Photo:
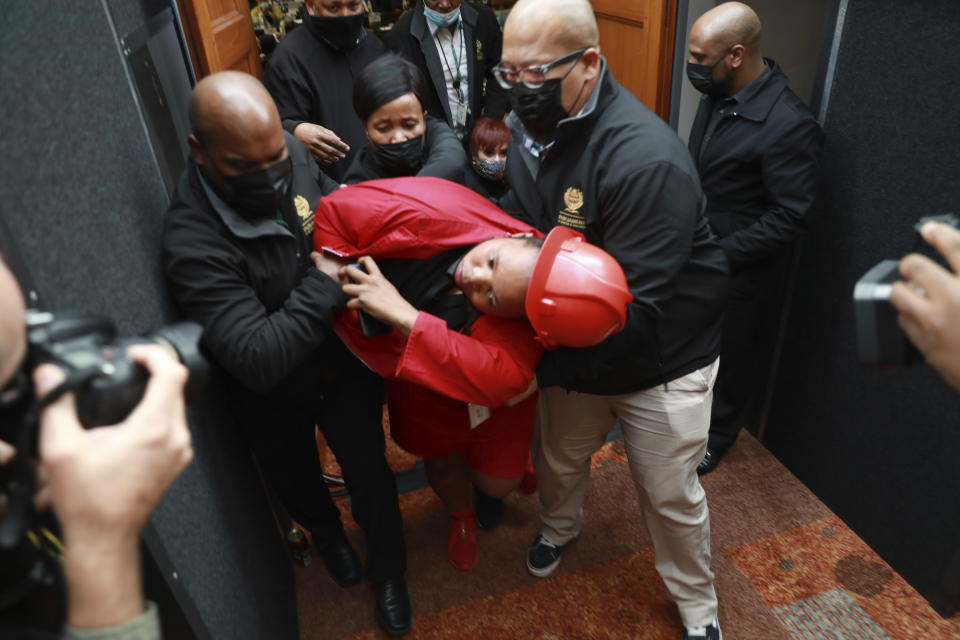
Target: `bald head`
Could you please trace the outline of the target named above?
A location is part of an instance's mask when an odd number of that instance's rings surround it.
[[[592,46],[599,46],[599,37],[596,19],[592,8],[588,0],[519,0],[510,12],[504,28],[504,40],[511,38],[528,39],[535,36],[539,36],[562,49],[569,51]]]
[[[588,0],[519,0],[510,13],[504,28],[501,67],[519,72],[515,79],[526,84],[533,78],[532,82],[560,81],[560,86],[559,109],[545,110],[543,106],[531,105],[521,108],[514,104],[514,111],[523,123],[528,133],[537,139],[545,140],[556,133],[558,112],[573,116],[579,113],[591,95],[600,77],[602,67],[596,18]],[[515,99],[517,88],[511,90],[511,100]],[[547,67],[544,73],[537,72],[536,67]]]
[[[206,77],[197,84],[190,97],[189,112],[192,132],[188,139],[194,159],[205,175],[217,188],[222,186],[226,178],[259,170],[286,158],[288,154],[283,130],[277,109],[270,95],[259,81],[249,74],[225,70]]]
[[[189,112],[191,126],[194,136],[203,143],[215,145],[225,138],[250,136],[265,128],[281,126],[277,110],[271,97],[259,80],[249,74],[233,71],[223,71],[203,78],[195,87],[190,97]]]
[[[695,23],[691,30],[691,40],[695,34],[702,44],[715,46],[718,50],[728,50],[737,45],[742,45],[747,56],[760,58],[760,49],[761,23],[756,13],[748,6],[740,2],[727,2],[717,6],[703,14]]]
[[[760,50],[761,23],[757,15],[749,6],[739,2],[726,2],[706,12],[694,23],[689,35],[689,53],[687,73],[696,88],[705,93],[716,96],[733,96],[760,76],[765,66]]]

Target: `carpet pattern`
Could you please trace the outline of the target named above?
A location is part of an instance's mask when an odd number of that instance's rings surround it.
[[[415,617],[409,639],[462,638],[536,640],[624,639],[677,640],[681,634],[679,618],[653,565],[653,550],[642,522],[621,441],[608,442],[593,458],[591,485],[584,504],[585,525],[580,537],[566,548],[559,569],[545,580],[529,576],[524,565],[525,550],[538,531],[536,495],[508,495],[503,523],[495,532],[478,531],[481,560],[475,570],[459,571],[446,562],[446,513],[429,487],[406,492],[400,496],[408,554],[407,580]],[[749,434],[744,433],[716,470],[702,479],[711,510],[713,562],[723,631],[726,640],[960,639],[960,616],[944,621],[917,593]],[[364,639],[385,638],[373,616],[373,588],[369,583],[341,590],[328,577],[318,557],[309,567],[296,569],[300,636],[304,640]],[[388,441],[388,459],[395,471],[409,473],[416,460]],[[338,500],[350,538],[363,557],[364,539],[350,516],[346,498]],[[337,474],[336,464],[327,453],[324,469]]]

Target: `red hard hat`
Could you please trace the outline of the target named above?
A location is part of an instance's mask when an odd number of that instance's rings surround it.
[[[600,248],[586,242],[581,234],[567,227],[557,225],[546,237],[535,264],[525,298],[526,316],[536,332],[538,340],[549,350],[560,346],[585,347],[596,345],[623,328],[626,318],[626,307],[633,297],[628,288],[623,270],[614,258]]]

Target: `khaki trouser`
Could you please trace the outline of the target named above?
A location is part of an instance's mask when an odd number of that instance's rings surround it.
[[[582,528],[582,504],[589,482],[590,456],[602,446],[617,417],[620,421],[627,455],[645,522],[654,544],[655,565],[679,611],[684,626],[701,626],[712,623],[718,610],[710,562],[710,534],[707,501],[695,470],[704,455],[709,428],[713,387],[720,359],[704,368],[648,390],[622,395],[604,396],[565,391],[557,386],[540,391],[537,425],[533,440],[533,456],[540,495],[540,513],[545,539],[555,544],[565,544],[577,536]]]

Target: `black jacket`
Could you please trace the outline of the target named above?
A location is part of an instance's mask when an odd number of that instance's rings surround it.
[[[806,228],[805,217],[815,197],[819,162],[823,146],[822,129],[805,105],[788,86],[788,79],[773,60],[765,59],[771,72],[762,80],[757,92],[743,102],[726,106],[709,139],[705,139],[711,114],[723,98],[702,97],[690,134],[689,149],[698,170],[707,202],[707,215],[713,230],[718,236],[734,272],[762,260],[793,242]]]
[[[486,6],[465,1],[460,4],[465,37],[465,51],[467,55],[470,111],[465,129],[468,134],[472,127],[472,122],[483,116],[501,119],[508,109],[507,93],[498,85],[491,71],[500,61],[502,45],[502,33],[495,14]],[[427,97],[424,106],[428,113],[446,121],[449,126],[454,126],[448,100],[443,65],[424,16],[423,1],[418,0],[414,8],[404,14],[384,37],[385,44],[417,66],[423,73],[428,85]]]
[[[423,166],[415,175],[442,178],[463,184],[464,179],[466,157],[463,147],[451,129],[443,122],[427,115],[424,135]],[[343,179],[344,184],[353,184],[363,181],[390,177],[379,164],[369,141],[365,141],[354,158]]]
[[[595,347],[581,349],[565,348],[546,352],[536,372],[540,387],[555,385],[582,392],[610,395],[639,391],[680,377],[712,362],[719,354],[720,320],[729,269],[703,213],[703,199],[695,169],[681,141],[664,122],[614,80],[604,63],[593,109],[584,116],[561,122],[555,143],[547,151],[534,181],[524,155],[522,126],[512,114],[508,121],[513,131],[507,167],[513,192],[528,209],[519,213],[545,232],[560,223],[585,233],[586,239],[611,253],[623,267],[634,299],[628,307],[626,328]]]
[[[292,133],[299,124],[306,122],[319,125],[331,130],[351,147],[345,159],[324,168],[325,173],[340,183],[356,151],[367,141],[364,128],[353,108],[353,89],[355,77],[371,62],[386,53],[386,46],[368,30],[355,48],[347,53],[336,50],[314,35],[307,25],[302,25],[288,34],[278,45],[265,70],[264,83],[276,103],[285,130]]]
[[[236,400],[252,405],[279,404],[305,399],[307,383],[318,381],[325,371],[321,346],[331,334],[333,315],[344,308],[347,298],[337,283],[314,267],[308,255],[312,250],[312,217],[322,194],[339,186],[335,182],[318,180],[318,168],[305,146],[286,133],[288,148],[293,161],[293,184],[290,198],[280,209],[277,220],[265,219],[249,222],[240,217],[213,192],[191,157],[164,220],[163,259],[169,286],[184,316],[203,325],[202,345],[208,353],[242,389]]]

